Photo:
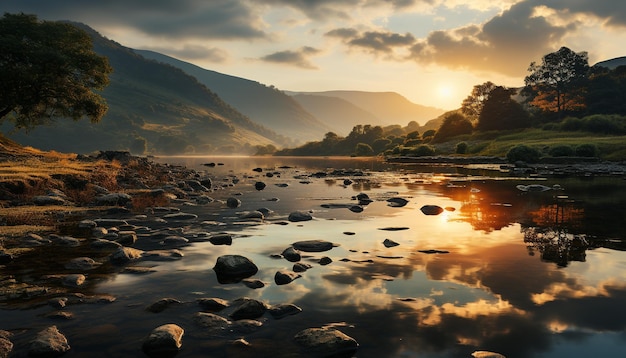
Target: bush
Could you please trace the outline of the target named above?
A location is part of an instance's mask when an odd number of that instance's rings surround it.
[[[577,146],[575,150],[575,152],[576,156],[585,157],[595,157],[597,153],[597,149],[595,145],[591,144],[582,144],[578,146]]]
[[[512,148],[507,152],[506,157],[509,162],[513,163],[517,161],[522,161],[530,163],[533,163],[538,161],[541,155],[541,154],[538,150],[522,144],[523,145],[518,145]]]
[[[583,122],[580,118],[572,117],[567,117],[561,124],[561,129],[565,131],[577,131],[581,130],[583,126]]]
[[[466,154],[468,150],[468,144],[465,142],[460,142],[456,144],[455,152],[458,154]]]
[[[550,148],[548,152],[550,156],[555,157],[562,157],[573,156],[574,154],[574,150],[571,146],[567,145],[558,145],[551,148]]]
[[[411,150],[410,153],[411,154],[415,156],[431,156],[435,154],[435,148],[429,145],[424,145],[424,144],[416,147]]]

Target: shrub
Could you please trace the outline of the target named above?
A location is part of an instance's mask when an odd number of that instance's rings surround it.
[[[518,161],[522,161],[530,163],[533,163],[538,161],[541,155],[541,153],[537,149],[521,144],[523,145],[518,145],[512,148],[507,152],[506,157],[508,161],[512,163]]]
[[[583,122],[580,118],[572,117],[567,117],[561,124],[561,129],[565,131],[577,131],[581,130],[583,126]]]
[[[413,148],[409,153],[415,156],[430,156],[435,154],[435,148],[429,145],[425,145],[423,144]]]
[[[597,149],[595,145],[591,144],[582,144],[578,146],[577,146],[575,150],[575,152],[576,156],[585,157],[595,157],[597,153]]]
[[[422,134],[422,138],[424,139],[435,136],[437,130],[431,129],[426,131]]]
[[[558,145],[551,148],[550,148],[548,152],[550,156],[557,157],[562,157],[571,156],[574,154],[574,150],[571,146],[567,145]]]
[[[458,142],[455,148],[455,152],[458,154],[466,154],[468,149],[468,144],[465,142]]]

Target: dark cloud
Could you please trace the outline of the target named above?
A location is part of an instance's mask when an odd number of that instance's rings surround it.
[[[306,69],[318,69],[308,58],[312,56],[318,54],[320,50],[310,47],[305,46],[295,51],[290,50],[277,52],[267,55],[261,58],[262,61],[267,62],[281,64],[286,64]]]
[[[373,31],[359,32],[355,29],[343,28],[328,31],[325,35],[329,37],[333,37],[341,39],[344,43],[353,48],[358,48],[375,55],[380,55],[392,58],[394,57],[394,50],[398,48],[408,48],[416,42],[415,38],[411,33],[399,34],[391,32],[377,31]]]
[[[267,36],[262,29],[261,13],[247,1],[219,0],[206,1],[200,0],[118,0],[96,1],[68,0],[3,0],[2,7],[3,12],[18,12],[33,13],[44,19],[79,21],[96,28],[103,27],[122,26],[136,29],[147,34],[175,38],[189,37],[228,39],[239,39],[262,38]]]
[[[568,0],[546,0],[542,1],[536,1],[537,5],[544,5],[550,8],[561,11],[568,11],[571,13],[582,13],[596,17],[604,21],[607,26],[622,27],[626,27],[626,2],[622,1],[606,0],[599,1],[597,0],[580,0],[576,1]]]
[[[435,2],[434,0],[265,0],[264,3],[289,7],[297,10],[303,13],[311,19],[320,20],[332,18],[340,18],[347,19],[352,18],[352,14],[356,8],[390,6],[395,9],[400,10],[404,9],[418,3],[424,3],[431,4]]]

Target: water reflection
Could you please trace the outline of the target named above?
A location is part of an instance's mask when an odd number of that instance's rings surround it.
[[[199,216],[199,221],[180,224],[182,232],[227,232],[234,235],[232,246],[216,246],[203,241],[184,248],[185,257],[180,261],[155,263],[153,274],[133,276],[116,272],[91,286],[94,291],[115,294],[117,303],[96,309],[81,308],[75,321],[59,323],[70,337],[83,337],[84,327],[92,327],[87,338],[97,342],[100,335],[114,335],[106,339],[106,354],[133,356],[143,336],[157,325],[173,321],[185,327],[184,349],[178,356],[297,356],[301,354],[292,342],[294,333],[310,327],[333,326],[360,342],[358,357],[470,357],[474,350],[496,351],[510,357],[583,357],[595,355],[618,356],[626,355],[626,310],[622,308],[626,295],[626,253],[624,249],[625,180],[610,178],[584,180],[573,178],[513,178],[456,168],[389,167],[380,162],[277,158],[185,159],[183,164],[209,173],[219,184],[226,177],[229,184],[212,193],[218,200],[208,205],[183,207]],[[302,308],[303,313],[277,320],[265,317],[263,329],[244,335],[251,345],[247,350],[234,350],[227,340],[206,340],[190,318],[199,309],[192,303],[199,297],[217,297],[230,300],[245,296],[260,299],[269,304],[292,303]],[[328,252],[305,254],[303,261],[314,266],[288,285],[273,285],[274,274],[279,270],[290,270],[293,263],[273,257],[296,241],[325,239],[339,245]],[[253,290],[240,283],[220,283],[212,269],[219,255],[238,254],[250,258],[260,269],[252,278],[265,282],[265,287]],[[163,297],[172,297],[187,303],[155,315],[144,311],[146,305]],[[239,213],[265,207],[274,212],[261,224],[240,223]],[[329,167],[362,169],[366,175],[308,176]],[[278,226],[292,210],[312,211],[315,220]],[[347,204],[356,204],[355,195],[364,192],[373,200],[360,212],[349,211]],[[231,210],[218,201],[235,194],[242,199],[242,207]],[[426,216],[419,209],[426,204],[447,208],[438,216]],[[83,341],[76,345],[74,356],[100,352]],[[516,188],[520,185],[541,184],[552,189],[542,192],[523,192]],[[409,201],[404,207],[389,207],[385,199],[398,196]],[[2,312],[11,321],[23,321],[24,312]],[[251,170],[255,167],[272,168],[273,178]],[[224,165],[205,169],[202,162],[223,161]],[[262,179],[268,186],[259,192],[253,184]],[[317,264],[322,255],[333,259],[330,265]],[[400,244],[389,248],[383,243],[386,238]],[[202,225],[202,221],[219,222],[220,226]],[[403,227],[407,230],[379,230]]]

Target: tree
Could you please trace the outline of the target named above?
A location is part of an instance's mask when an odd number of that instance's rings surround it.
[[[435,134],[432,142],[442,142],[452,137],[464,134],[471,134],[473,130],[473,126],[471,122],[462,114],[458,112],[453,112],[446,115],[441,125]]]
[[[497,85],[489,81],[479,85],[475,85],[470,95],[464,100],[463,100],[461,109],[462,113],[469,117],[471,119],[477,119],[482,111],[485,102],[489,97],[489,95]]]
[[[53,122],[55,118],[70,118],[76,121],[86,116],[93,122],[98,122],[104,115],[108,108],[104,99],[93,90],[102,90],[108,83],[108,76],[112,69],[109,64],[107,58],[97,55],[93,50],[92,40],[86,32],[70,24],[58,22],[40,21],[33,15],[5,13],[0,22],[0,90],[0,121],[11,120],[17,128],[30,129],[38,125]]]
[[[515,89],[510,89],[500,86],[496,86],[491,92],[489,97],[485,102],[482,110],[476,124],[476,129],[481,131],[494,130],[504,130],[529,127],[530,123],[530,119],[528,114],[520,104],[510,97],[516,93]]]
[[[560,118],[564,111],[578,111],[584,108],[584,99],[582,95],[589,68],[588,61],[588,56],[586,52],[576,53],[566,47],[561,47],[558,51],[545,55],[541,64],[531,63],[528,70],[531,74],[526,77],[523,94],[527,96],[530,104],[546,112],[556,112]]]
[[[374,154],[374,152],[372,148],[369,144],[363,143],[358,143],[355,148],[355,155],[358,156],[370,156]]]

